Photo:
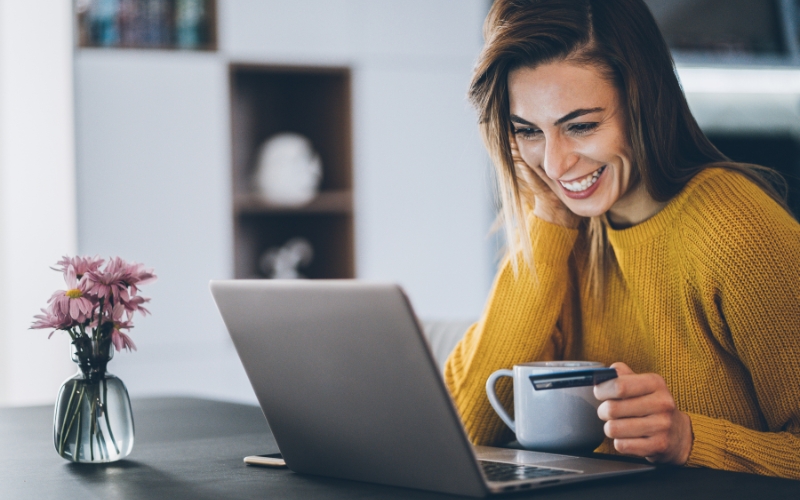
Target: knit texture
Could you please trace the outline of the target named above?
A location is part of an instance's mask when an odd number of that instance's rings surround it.
[[[708,169],[695,176],[665,208],[648,220],[625,230],[606,229],[612,252],[606,270],[604,288],[598,301],[587,290],[585,234],[533,218],[530,224],[536,275],[518,258],[519,271],[516,277],[509,259],[501,266],[482,318],[467,331],[446,362],[445,379],[470,438],[476,444],[497,444],[513,437],[489,404],[483,385],[494,370],[536,360],[571,359],[600,361],[607,364],[622,360],[638,373],[656,372],[665,379],[679,409],[690,414],[694,439],[688,465],[800,478],[800,313],[800,225],[757,186],[740,174],[722,169]],[[510,384],[498,383],[498,395],[509,409],[513,398]],[[600,449],[609,452],[614,448],[608,440]]]

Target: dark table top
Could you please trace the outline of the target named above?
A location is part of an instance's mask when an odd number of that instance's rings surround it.
[[[259,407],[187,398],[136,399],[132,402],[136,433],[134,450],[126,460],[106,465],[72,464],[58,456],[52,442],[52,407],[0,408],[0,498],[19,499],[204,499],[309,498],[329,499],[378,498],[444,499],[456,497],[413,490],[296,474],[284,469],[273,469],[245,466],[243,456],[276,452],[277,447]],[[609,479],[508,496],[502,498],[523,498],[617,500],[633,498],[670,499],[800,498],[800,481],[712,470],[664,467],[641,475]]]

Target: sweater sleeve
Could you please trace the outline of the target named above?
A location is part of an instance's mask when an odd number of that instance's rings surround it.
[[[797,431],[771,432],[760,432],[736,425],[728,421],[697,414],[689,414],[693,426],[694,442],[687,465],[692,466],[719,468],[728,470],[789,478],[800,479],[800,435]]]
[[[471,440],[476,444],[493,444],[504,438],[505,426],[489,404],[485,391],[485,382],[491,373],[502,368],[511,368],[514,364],[550,358],[554,355],[555,336],[559,335],[556,326],[562,307],[568,283],[568,259],[576,240],[578,231],[551,224],[534,217],[531,223],[532,247],[535,265],[535,277],[519,258],[519,270],[515,275],[510,259],[506,259],[496,279],[485,310],[479,322],[471,327],[449,357],[445,366],[445,380]],[[508,407],[512,399],[511,384],[504,384],[502,380],[498,385],[498,396]]]
[[[751,384],[762,416],[762,429],[754,430],[725,420],[690,413],[695,441],[687,464],[800,479],[800,338],[800,225],[751,183],[739,182],[726,186],[732,195],[720,204],[735,203],[719,213],[735,213],[734,217],[708,219],[706,223],[719,225],[708,233],[718,235],[715,241],[707,240],[708,244],[716,246],[717,251],[706,254],[716,257],[706,267],[714,282],[716,307],[724,325],[723,333],[718,340],[745,368],[750,377],[742,383]],[[708,199],[715,199],[714,193],[708,192]]]

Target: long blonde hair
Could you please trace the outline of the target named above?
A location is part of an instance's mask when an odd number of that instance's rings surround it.
[[[701,170],[711,167],[722,167],[739,172],[753,181],[789,212],[784,195],[778,192],[772,182],[785,186],[784,179],[767,167],[732,162],[712,144],[701,130],[691,113],[677,78],[671,55],[652,15],[642,0],[495,0],[484,24],[485,44],[476,66],[468,95],[479,116],[481,135],[495,168],[501,218],[506,234],[507,250],[512,257],[520,255],[531,270],[535,270],[528,224],[533,206],[532,192],[522,176],[525,165],[515,152],[509,115],[508,76],[513,69],[566,60],[595,67],[617,87],[624,107],[634,167],[633,182],[641,182],[652,198],[662,202],[670,200]],[[604,223],[599,216],[581,222],[588,241],[588,284],[596,292],[600,292],[608,250]],[[511,258],[516,270],[517,258]]]

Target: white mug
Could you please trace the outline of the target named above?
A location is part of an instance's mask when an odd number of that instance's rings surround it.
[[[497,370],[488,377],[486,384],[486,390],[489,401],[496,412],[515,434],[519,443],[526,449],[559,453],[592,451],[600,445],[605,437],[603,427],[604,422],[597,416],[597,408],[601,402],[594,397],[593,386],[587,386],[535,391],[528,376],[532,375],[596,368],[604,367],[603,363],[584,361],[547,361],[515,365],[512,370],[505,369]],[[498,399],[495,390],[496,381],[503,376],[513,377],[514,419],[512,420]]]

